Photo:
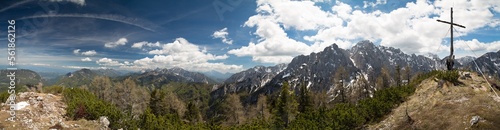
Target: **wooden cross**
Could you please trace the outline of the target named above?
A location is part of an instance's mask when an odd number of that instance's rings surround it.
[[[450,24],[450,31],[451,35],[450,40],[451,38],[450,43],[451,43],[450,50],[450,54],[446,62],[446,65],[448,70],[452,70],[453,68],[454,62],[454,58],[453,51],[454,53],[453,42],[453,27],[454,25],[459,27],[466,28],[465,26],[454,23],[453,22],[453,8],[451,8],[451,22],[443,21],[438,19],[437,21],[440,22],[448,24]]]

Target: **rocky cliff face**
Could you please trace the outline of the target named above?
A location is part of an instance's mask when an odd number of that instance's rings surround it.
[[[322,52],[316,53],[312,53],[308,56],[304,55],[296,56],[291,62],[286,69],[277,75],[263,88],[265,93],[271,93],[278,89],[281,84],[286,81],[290,83],[291,88],[295,89],[300,85],[306,85],[310,89],[314,91],[322,91],[329,90],[333,85],[333,78],[337,69],[342,66],[346,71],[349,78],[350,79],[354,78],[359,71],[358,69],[350,58],[348,52],[340,48],[335,44],[325,48]]]
[[[253,92],[259,89],[268,83],[274,77],[285,69],[286,69],[286,64],[279,64],[279,65],[267,67],[261,66],[257,66],[253,68],[237,73],[233,75],[224,82],[226,84],[231,87],[229,87],[229,91],[234,92]]]
[[[389,75],[394,75],[396,66],[400,66],[402,72],[405,66],[409,66],[412,72],[427,72],[444,66],[440,65],[437,58],[433,59],[419,55],[409,55],[402,52],[401,50],[390,47],[378,46],[369,41],[361,41],[349,50],[345,50],[340,48],[335,44],[326,48],[321,52],[308,55],[303,55],[295,57],[285,70],[278,74],[267,84],[252,95],[265,94],[270,94],[278,90],[283,82],[289,82],[291,87],[295,89],[300,85],[305,85],[312,91],[328,91],[334,98],[338,93],[339,87],[335,85],[335,81],[344,80],[344,88],[351,97],[356,98],[363,91],[367,93],[371,93],[376,90],[374,84],[375,78],[380,76],[382,68],[385,67],[388,71]],[[347,73],[346,79],[338,79],[335,75],[336,71],[342,66]],[[395,82],[392,78],[389,82]]]
[[[478,72],[478,69],[475,64],[477,63],[477,65],[482,72],[489,75],[496,76],[500,77],[500,51],[496,52],[490,52],[483,55],[479,57],[474,60],[476,62],[468,62],[465,66],[465,67]]]
[[[279,64],[275,66],[264,67],[266,66],[257,66],[238,73],[234,74],[226,80],[225,80],[223,84],[215,86],[214,90],[211,94],[211,99],[216,99],[223,96],[228,93],[246,93],[250,94],[260,89],[264,86],[270,81],[277,75],[281,72],[287,68],[287,64]]]

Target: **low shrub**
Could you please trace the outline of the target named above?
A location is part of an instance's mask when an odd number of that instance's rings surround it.
[[[458,80],[459,76],[460,76],[458,72],[459,71],[454,70],[452,71],[439,71],[439,72],[436,76],[436,78],[451,82],[452,83],[456,84],[461,83]]]
[[[106,116],[110,122],[110,128],[115,129],[124,128],[125,124],[123,122],[126,116],[114,105],[108,102],[99,99],[94,95],[90,92],[86,90],[77,88],[70,88],[68,89],[64,89],[63,94],[64,100],[67,105],[66,111],[67,111],[66,115],[71,119],[77,120],[82,118],[89,120],[96,120],[102,116]]]
[[[60,86],[51,86],[47,87],[43,87],[42,89],[44,93],[60,94],[64,91],[64,87]]]

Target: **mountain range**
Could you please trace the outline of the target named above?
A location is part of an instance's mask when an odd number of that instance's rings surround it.
[[[366,40],[358,43],[350,49],[345,50],[340,48],[335,44],[325,48],[323,51],[306,55],[300,55],[294,58],[286,67],[283,65],[274,66],[268,68],[282,68],[275,71],[268,71],[273,73],[268,75],[267,69],[257,69],[267,67],[255,67],[236,74],[224,82],[219,88],[212,92],[212,97],[221,97],[228,93],[249,93],[251,98],[247,99],[254,103],[259,94],[271,94],[278,90],[281,86],[283,82],[289,82],[292,89],[298,89],[298,85],[306,85],[310,90],[318,92],[323,91],[329,91],[333,98],[337,95],[340,88],[335,86],[335,82],[341,80],[345,81],[344,89],[347,89],[348,93],[352,95],[361,95],[359,92],[371,93],[377,89],[375,77],[381,77],[383,68],[387,70],[389,75],[394,75],[397,66],[401,71],[405,71],[405,67],[412,68],[408,71],[411,75],[422,72],[426,72],[437,69],[441,70],[445,69],[444,62],[447,57],[440,59],[436,56],[427,56],[403,53],[400,49],[392,48],[394,47],[376,46],[371,42]],[[477,58],[469,57],[465,57],[457,59],[456,68],[461,69],[468,69],[476,71],[474,61],[480,66],[482,71],[487,74],[500,77],[499,69],[500,65],[500,51],[487,53]],[[335,73],[341,66],[346,72],[347,76],[343,79],[336,78]],[[395,84],[395,79],[389,79],[389,83]],[[367,87],[359,87],[361,86],[369,86]]]
[[[133,74],[120,77],[120,79],[131,78],[135,80],[138,83],[143,86],[149,86],[160,87],[171,82],[184,82],[197,83],[212,84],[216,84],[217,82],[201,73],[197,72],[192,72],[182,69],[183,68],[173,67],[175,68],[165,69],[159,69],[159,68],[152,70],[145,70],[144,72],[140,73],[135,73]]]
[[[360,95],[361,91],[369,94],[378,89],[375,83],[379,77],[383,76],[382,71],[385,70],[387,74],[392,75],[396,73],[396,67],[399,67],[401,71],[409,71],[405,68],[411,68],[411,74],[445,68],[444,62],[447,57],[440,59],[435,55],[425,55],[405,54],[400,49],[376,45],[369,41],[364,40],[358,43],[350,49],[345,49],[339,48],[336,44],[326,47],[323,51],[306,55],[300,55],[296,57],[288,64],[280,64],[268,67],[262,66],[257,66],[231,75],[222,73],[208,72],[204,74],[199,72],[191,72],[178,67],[167,69],[152,69],[139,72],[125,74],[119,71],[111,69],[99,69],[95,70],[83,69],[65,74],[56,78],[55,85],[70,87],[80,86],[90,83],[95,76],[106,76],[114,78],[116,80],[123,80],[127,78],[132,78],[139,84],[143,86],[153,86],[160,87],[171,82],[188,82],[210,84],[214,84],[212,90],[211,97],[215,98],[223,96],[228,93],[245,93],[255,97],[260,94],[270,94],[276,92],[284,82],[288,82],[292,89],[297,89],[297,86],[304,85],[312,91],[320,92],[327,91],[334,97],[338,94],[339,89],[346,88],[351,95]],[[457,59],[456,68],[476,71],[480,70],[486,74],[493,76],[500,77],[500,51],[496,52],[489,52],[477,58],[468,56]],[[22,83],[29,84],[37,84],[34,82],[46,82],[45,78],[52,78],[57,77],[52,73],[45,73],[41,76],[35,72],[28,70],[22,70],[19,74]],[[336,72],[341,68],[346,72],[343,78],[335,77]],[[344,82],[344,87],[337,87],[336,84],[340,81]],[[396,79],[388,79],[388,82],[394,84]],[[256,98],[249,98],[250,101]],[[362,88],[359,86],[368,86]],[[476,64],[481,67],[476,67]]]

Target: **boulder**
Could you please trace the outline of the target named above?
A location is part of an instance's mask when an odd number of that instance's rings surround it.
[[[99,118],[99,122],[103,127],[107,128],[108,127],[110,123],[106,116],[102,116]]]

